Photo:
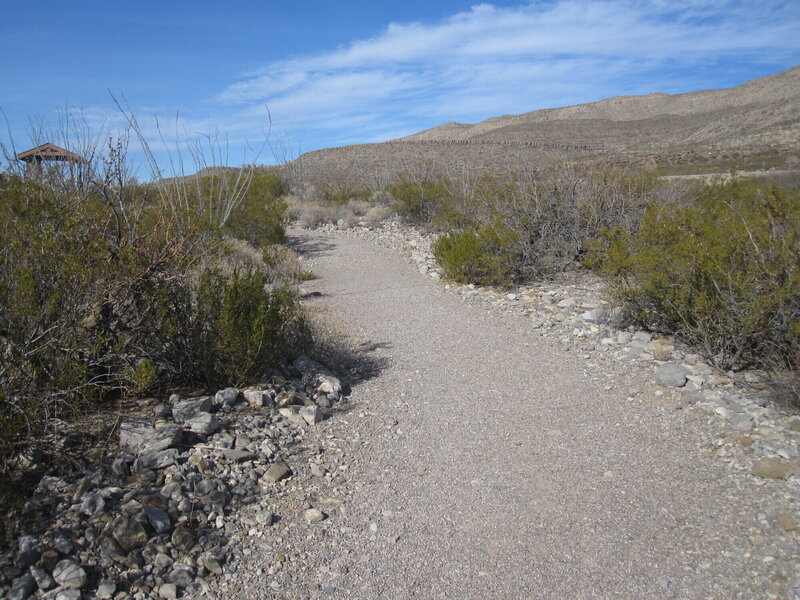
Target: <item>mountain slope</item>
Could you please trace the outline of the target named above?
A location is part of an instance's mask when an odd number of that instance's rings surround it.
[[[796,168],[800,161],[800,66],[783,72],[747,82],[732,88],[700,91],[674,95],[659,93],[636,96],[620,96],[586,104],[539,110],[519,115],[503,115],[475,124],[450,122],[400,139],[381,143],[355,145],[309,152],[298,159],[308,175],[329,177],[333,174],[350,179],[365,179],[359,174],[414,169],[416,164],[439,169],[463,168],[493,170],[558,161],[642,166],[665,173],[708,172],[741,169]]]
[[[734,88],[693,92],[675,95],[657,93],[640,96],[621,96],[590,103],[559,108],[539,110],[521,115],[508,115],[492,118],[474,125],[450,123],[403,138],[407,141],[429,141],[476,140],[565,143],[568,139],[578,144],[603,144],[617,147],[642,148],[666,147],[681,144],[711,143],[738,146],[745,144],[784,143],[800,139],[800,66],[784,72],[748,82]]]

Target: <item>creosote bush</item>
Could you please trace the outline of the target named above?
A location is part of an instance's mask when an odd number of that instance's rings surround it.
[[[471,229],[450,232],[438,238],[434,244],[433,251],[435,259],[443,267],[446,277],[461,283],[476,282],[487,285],[508,285],[512,280],[519,258],[514,251],[515,235],[499,223],[494,226],[485,226],[476,230]]]
[[[277,264],[267,267],[256,249],[251,257],[229,238],[234,234],[266,249],[283,240],[283,184],[275,176],[257,174],[247,181],[231,170],[196,178],[171,179],[140,185],[127,177],[121,146],[111,143],[106,154],[88,169],[90,175],[75,181],[56,171],[0,172],[0,454],[8,452],[21,437],[40,431],[49,418],[72,416],[99,402],[122,395],[152,393],[179,386],[240,384],[301,351],[310,340],[296,296],[285,286]],[[241,267],[225,267],[232,254],[243,260]]]
[[[387,186],[387,192],[394,201],[391,208],[409,222],[422,225],[438,222],[444,223],[451,210],[451,206],[455,198],[449,188],[449,179],[441,173],[424,171],[417,174],[402,172],[398,173],[395,180]]]
[[[469,268],[475,273],[484,273],[474,283],[519,280],[579,266],[587,250],[587,244],[602,228],[635,227],[648,201],[663,202],[674,194],[674,184],[660,184],[651,176],[620,171],[595,171],[570,165],[559,165],[528,172],[521,170],[515,174],[497,175],[488,174],[451,176],[425,171],[416,174],[400,173],[386,191],[394,201],[393,208],[407,221],[433,230],[464,233],[458,235],[451,233],[446,243],[453,244],[457,241],[463,246],[461,257],[472,265],[483,264],[479,269]],[[453,248],[449,247],[444,255],[451,257],[448,264],[442,264],[450,276],[459,279],[463,278],[453,266]],[[478,242],[477,238],[490,237],[490,232],[502,239],[502,243],[487,241]],[[474,252],[489,252],[479,261]]]
[[[224,230],[232,236],[246,241],[257,247],[265,247],[272,244],[281,244],[285,242],[284,225],[288,188],[284,181],[276,173],[254,173],[251,178],[240,203],[225,222]]]
[[[249,270],[226,278],[219,270],[209,269],[204,272],[198,287],[196,303],[191,312],[192,321],[189,330],[189,354],[195,356],[193,379],[204,382],[209,387],[243,384],[254,379],[264,371],[265,366],[280,364],[287,356],[302,352],[310,342],[310,334],[295,293],[288,286],[281,286],[269,291],[265,272]]]
[[[360,201],[365,202],[370,200],[371,193],[368,189],[348,183],[331,181],[323,183],[318,186],[317,192],[319,196],[319,200],[323,205],[334,206],[343,205],[353,201]]]
[[[633,233],[618,228],[606,231],[595,244],[589,262],[610,284],[610,290],[636,321],[655,330],[675,333],[701,351],[722,368],[760,366],[799,371],[800,365],[800,193],[743,179],[699,187],[690,202],[649,207],[644,215],[638,231]]]

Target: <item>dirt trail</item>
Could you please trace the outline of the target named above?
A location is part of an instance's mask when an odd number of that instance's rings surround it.
[[[772,536],[778,534],[758,518],[775,510],[786,482],[765,482],[731,469],[718,459],[704,420],[657,398],[641,372],[617,373],[612,378],[596,377],[579,356],[535,335],[524,316],[488,314],[421,275],[392,252],[356,239],[294,231],[291,236],[317,276],[306,288],[317,293],[308,303],[350,336],[350,342],[374,365],[369,376],[351,386],[352,413],[338,417],[340,434],[350,440],[344,454],[352,461],[345,473],[355,490],[346,505],[308,535],[304,571],[295,575],[296,582],[312,582],[310,597],[357,598],[548,598],[791,598],[792,581],[777,572],[793,563],[791,557],[770,555]],[[632,385],[643,391],[635,401],[627,397]]]

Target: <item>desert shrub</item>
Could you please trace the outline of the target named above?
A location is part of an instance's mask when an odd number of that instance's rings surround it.
[[[344,203],[334,204],[311,200],[301,200],[295,197],[289,197],[287,204],[287,216],[300,227],[311,229],[326,224],[340,224],[350,228],[362,221],[368,225],[374,225],[387,217],[389,212],[387,208],[364,200],[352,199]]]
[[[630,230],[636,228],[647,202],[661,202],[660,198],[671,193],[668,188],[660,189],[653,178],[643,174],[618,171],[596,171],[561,165],[531,174],[521,174],[510,181],[502,182],[484,179],[477,188],[478,207],[487,206],[502,214],[507,227],[516,234],[516,250],[520,258],[518,273],[524,277],[533,277],[545,273],[578,267],[587,251],[588,244],[601,229],[619,227]],[[487,218],[474,208],[480,222],[485,222]],[[482,214],[493,214],[484,208]]]
[[[154,387],[157,383],[158,379],[158,375],[156,367],[154,363],[151,359],[141,359],[138,363],[133,366],[125,374],[125,378],[130,382],[129,391],[134,395],[141,395]]]
[[[355,217],[362,217],[373,207],[372,203],[366,200],[356,199],[352,199],[346,204],[350,213]]]
[[[259,248],[249,242],[242,239],[224,235],[222,239],[222,243],[219,251],[212,254],[197,264],[190,270],[191,284],[196,286],[203,272],[210,268],[216,269],[222,272],[224,276],[231,277],[236,272],[243,272],[248,270],[261,269],[265,267],[263,260],[263,253],[268,246]]]
[[[393,201],[392,208],[402,217],[409,222],[422,225],[430,224],[434,219],[452,200],[452,195],[449,189],[447,179],[443,174],[435,173],[412,174],[404,172],[400,172],[392,183],[388,185],[387,192]]]
[[[373,206],[363,214],[363,220],[367,226],[373,227],[378,225],[390,217],[391,213],[390,209],[388,207],[381,205]]]
[[[434,256],[449,278],[460,283],[476,283],[486,285],[507,285],[513,279],[515,269],[518,264],[518,258],[514,252],[515,235],[500,223],[476,229],[469,229],[447,233],[437,239],[433,247]]]
[[[650,175],[622,171],[579,169],[572,165],[559,165],[532,172],[521,171],[502,175],[465,173],[457,177],[426,173],[412,175],[401,172],[387,190],[395,201],[393,208],[407,221],[439,231],[475,230],[501,223],[505,229],[514,234],[511,252],[519,260],[513,271],[515,277],[523,278],[579,266],[590,240],[603,228],[621,227],[631,229],[636,227],[646,204],[679,195],[676,184],[662,184]]]
[[[295,219],[298,226],[303,228],[312,229],[321,225],[328,224],[335,224],[340,220],[346,220],[348,216],[348,212],[345,205],[325,205],[312,201],[298,203],[294,208],[291,214]]]
[[[371,196],[370,190],[352,183],[340,181],[328,181],[317,186],[317,193],[322,204],[330,206],[344,205],[352,201],[368,201]]]
[[[254,193],[237,204],[220,192],[220,183],[199,185],[179,179],[140,185],[125,178],[123,166],[111,153],[90,178],[79,182],[60,181],[60,185],[24,174],[0,173],[0,430],[0,454],[8,451],[18,439],[41,430],[47,418],[72,416],[101,401],[124,394],[152,393],[170,387],[222,381],[225,376],[240,378],[253,373],[258,360],[261,370],[284,358],[306,340],[297,298],[280,287],[267,292],[265,270],[260,279],[250,267],[264,268],[260,255],[236,254],[247,269],[214,270],[233,255],[217,217],[241,207],[244,215],[278,193],[274,180],[256,178]],[[274,202],[275,211],[254,224],[234,221],[228,229],[262,242],[282,236],[279,202]],[[206,198],[196,196],[205,185],[213,187]],[[244,347],[236,355],[233,340],[238,337]],[[210,342],[209,332],[218,332],[221,342]],[[219,306],[204,300],[218,294]],[[252,292],[252,304],[242,296]]]
[[[285,242],[284,222],[286,209],[285,196],[288,192],[288,187],[276,173],[254,173],[238,204],[233,208],[224,225],[224,230],[232,236],[245,240],[258,247]]]
[[[287,197],[286,202],[287,207],[286,214],[289,222],[294,224],[299,227],[311,229],[323,221],[322,215],[323,209],[319,204],[304,200],[293,194]],[[313,214],[311,209],[312,205],[314,209]]]
[[[190,352],[195,355],[193,378],[204,381],[208,386],[239,385],[251,380],[263,372],[266,366],[277,364],[306,349],[310,336],[296,295],[288,286],[280,286],[272,290],[268,290],[266,277],[263,272],[251,270],[228,278],[215,270],[206,270],[201,279],[188,330],[191,347]]]
[[[306,281],[314,276],[303,264],[295,251],[283,245],[273,245],[264,248],[262,252],[261,259],[267,274],[268,281],[282,282],[293,281]]]
[[[797,370],[800,339],[800,193],[745,180],[734,180],[726,183],[713,183],[699,188],[693,203],[652,206],[646,211],[639,230],[635,234],[621,229],[606,231],[595,247],[590,262],[609,283],[611,291],[637,321],[656,330],[674,332],[723,368],[777,364]]]

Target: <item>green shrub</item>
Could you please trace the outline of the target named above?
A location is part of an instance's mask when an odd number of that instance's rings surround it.
[[[516,236],[499,223],[475,230],[470,229],[448,233],[442,236],[434,243],[433,250],[435,259],[444,270],[447,277],[461,283],[475,283],[485,285],[507,285],[512,281],[519,257],[512,250]]]
[[[190,187],[176,180],[139,186],[124,179],[121,170],[78,187],[62,181],[59,186],[0,172],[0,425],[0,455],[9,451],[18,440],[40,431],[48,418],[73,416],[100,401],[124,394],[152,393],[174,386],[240,383],[284,359],[309,341],[297,298],[283,287],[267,292],[265,273],[194,275],[223,260],[224,244],[221,228],[205,209],[224,200],[194,196],[204,185]],[[252,189],[234,211],[229,230],[263,243],[283,238],[281,184],[275,177],[256,175]]]
[[[225,223],[224,228],[226,232],[235,237],[245,240],[257,247],[263,247],[273,244],[280,244],[285,242],[285,232],[284,228],[286,205],[284,197],[288,192],[288,188],[281,178],[273,173],[257,173],[252,176],[249,186],[243,194],[241,201],[232,211]]]
[[[431,224],[435,217],[444,210],[452,203],[453,197],[448,189],[447,178],[439,173],[418,175],[401,172],[387,188],[387,192],[394,201],[392,208],[402,217],[409,222],[421,225]]]
[[[522,171],[508,174],[468,173],[455,177],[429,172],[412,174],[400,173],[386,189],[395,202],[392,208],[407,221],[440,231],[463,230],[478,230],[501,223],[503,228],[514,235],[509,251],[517,257],[514,273],[520,277],[534,277],[544,273],[578,267],[587,249],[587,244],[601,229],[615,227],[636,228],[647,201],[673,194],[675,184],[660,184],[650,175],[613,170],[599,171],[567,165],[559,165],[530,172]]]
[[[726,182],[701,187],[694,202],[684,205],[671,204],[651,207],[645,213],[638,233],[633,234],[620,229],[606,232],[594,247],[590,262],[609,283],[611,291],[637,321],[653,329],[675,333],[701,350],[703,354],[723,368],[781,363],[784,368],[799,369],[798,346],[800,342],[800,194],[745,180]]]
[[[151,359],[142,359],[139,363],[132,367],[126,375],[126,379],[130,380],[130,392],[134,395],[140,395],[145,393],[156,384],[158,379],[156,366]]]
[[[199,368],[194,376],[205,381],[209,386],[240,385],[255,378],[272,365],[278,364],[305,350],[310,342],[310,334],[295,293],[285,285],[269,292],[264,273],[250,270],[242,274],[236,273],[229,279],[216,270],[208,269],[203,275],[199,284],[195,310],[191,320],[192,325],[190,342],[197,357],[194,364]]]
[[[323,204],[329,206],[335,206],[344,205],[351,201],[360,201],[365,202],[370,200],[371,194],[370,190],[353,184],[341,182],[327,182],[319,185],[318,193]]]

